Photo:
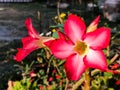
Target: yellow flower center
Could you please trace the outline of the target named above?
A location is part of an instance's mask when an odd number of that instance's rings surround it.
[[[82,55],[82,56],[87,54],[89,50],[89,46],[84,42],[80,41],[77,41],[75,46],[74,49],[78,54]]]

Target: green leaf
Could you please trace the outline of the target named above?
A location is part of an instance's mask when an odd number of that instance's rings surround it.
[[[108,88],[108,90],[114,90],[114,88]]]
[[[64,60],[60,60],[59,64],[58,62],[58,66],[59,66],[63,65],[65,61]]]
[[[59,38],[57,30],[56,32],[53,32],[52,37],[57,39],[58,38]]]
[[[104,72],[104,76],[106,76],[108,78],[112,78],[112,76],[113,74],[108,72]]]
[[[36,88],[37,86],[37,81],[35,81],[32,86],[32,88]]]
[[[65,26],[62,24],[57,24],[59,25],[50,26],[50,28],[61,28],[59,27],[63,28]]]
[[[109,65],[110,64],[110,60],[108,58],[107,60],[107,64]]]

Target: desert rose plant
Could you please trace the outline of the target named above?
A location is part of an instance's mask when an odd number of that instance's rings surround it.
[[[81,78],[85,77],[83,81],[85,82],[84,85],[84,90],[89,90],[90,88],[90,75],[89,75],[92,69],[98,69],[104,72],[113,72],[109,70],[108,67],[107,59],[103,51],[103,50],[109,46],[111,34],[110,29],[111,28],[101,27],[98,28],[98,24],[100,19],[100,16],[96,17],[87,28],[86,25],[83,19],[83,18],[80,17],[74,14],[69,14],[67,19],[62,22],[63,26],[63,31],[62,31],[57,28],[56,33],[57,31],[58,38],[41,36],[39,34],[32,25],[32,23],[31,18],[27,18],[25,22],[25,26],[27,27],[28,32],[28,36],[23,38],[22,40],[23,46],[22,48],[19,48],[17,53],[14,57],[15,60],[19,62],[26,58],[27,56],[28,55],[35,50],[42,48],[44,48],[49,52],[49,56],[52,56],[52,59],[63,61],[64,61],[62,65],[63,65],[65,70],[66,76],[70,81],[74,81],[77,83],[78,83]],[[57,80],[62,78],[62,74],[60,75],[57,65],[55,65],[59,74],[54,74]],[[54,80],[53,77],[50,77],[48,81],[51,82]],[[76,84],[78,85],[74,87],[73,90],[76,88],[78,88],[80,84]],[[50,63],[48,63],[48,67],[50,64]],[[51,58],[50,57],[50,61],[51,63]],[[43,88],[41,85],[40,88]]]
[[[103,71],[106,71],[107,69],[107,63],[106,58],[103,52],[102,53],[102,49],[106,48],[109,44],[110,40],[110,29],[108,28],[103,27],[93,30],[95,31],[86,32],[86,26],[83,20],[79,17],[75,15],[72,14],[68,16],[68,21],[67,19],[64,25],[64,33],[59,32],[59,39],[52,40],[49,42],[45,42],[46,44],[50,49],[53,55],[58,58],[65,59],[66,59],[65,66],[66,73],[68,78],[71,80],[78,80],[82,74],[86,69],[90,67],[91,68],[97,68]],[[92,29],[92,26],[91,27]]]
[[[49,37],[41,37],[39,34],[32,25],[32,23],[31,18],[27,18],[25,22],[25,25],[28,31],[28,34],[29,36],[22,38],[23,48],[18,48],[18,52],[14,57],[15,60],[19,62],[22,60],[29,54],[33,51],[40,48],[45,47],[44,42],[48,41],[49,40],[53,38]]]

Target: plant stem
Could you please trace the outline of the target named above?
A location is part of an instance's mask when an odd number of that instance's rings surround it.
[[[108,46],[107,49],[106,55],[109,56],[110,56],[110,46]]]
[[[82,78],[79,80],[73,85],[72,90],[77,90],[80,85],[84,82],[84,78]]]
[[[111,64],[118,58],[119,54],[117,52],[112,58],[110,61],[110,65]]]
[[[85,75],[85,79],[84,90],[90,90],[90,72],[89,67],[87,70],[86,68]]]
[[[73,90],[77,90],[80,85],[85,81],[84,88],[83,90],[90,90],[90,73],[89,69],[90,68],[86,69],[85,73],[84,78],[82,78],[75,83],[72,89]]]
[[[68,85],[69,83],[69,81],[66,77],[66,82],[65,89],[63,90],[67,90]]]
[[[46,73],[48,74],[50,69],[50,64],[54,57],[55,56],[51,56],[49,60],[47,69]]]
[[[60,76],[61,75],[62,75],[54,59],[53,58],[53,63],[56,68],[56,69]]]

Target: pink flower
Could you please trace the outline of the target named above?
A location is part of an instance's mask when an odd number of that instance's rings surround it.
[[[116,63],[110,67],[112,68],[110,69],[115,69],[119,68],[119,64],[117,63]]]
[[[97,29],[98,22],[100,17],[98,16],[90,25],[89,29],[91,29],[90,31],[86,32],[86,26],[83,20],[79,17],[75,15],[71,14],[70,14],[67,21],[65,22],[64,27],[64,34],[60,32],[59,33],[59,39],[58,39],[45,43],[50,49],[53,55],[58,58],[62,59],[66,59],[65,66],[65,68],[68,79],[73,80],[78,80],[82,74],[88,67],[92,68],[96,68],[102,70],[102,71],[106,71],[107,69],[107,65],[106,58],[102,50],[102,49],[106,48],[109,44],[110,40],[110,30],[109,28],[101,27]],[[92,28],[93,27],[95,28]],[[96,30],[93,30],[94,29]]]
[[[50,77],[49,80],[51,83],[53,81],[53,77]]]
[[[27,18],[25,22],[25,26],[27,27],[28,33],[29,36],[22,38],[23,48],[18,48],[18,52],[14,57],[15,60],[19,62],[21,61],[28,55],[33,51],[37,49],[41,48],[45,46],[44,43],[45,42],[46,42],[52,38],[48,37],[42,37],[40,36],[32,25],[32,23],[31,18]]]
[[[60,79],[61,78],[60,75],[56,74],[56,79]]]
[[[38,76],[37,75],[34,71],[30,71],[30,73],[29,74],[31,78],[34,77]]]
[[[118,85],[120,85],[120,80],[117,80],[115,84]]]

